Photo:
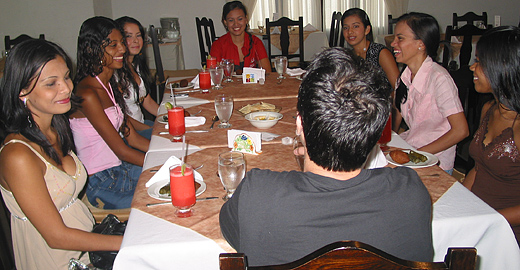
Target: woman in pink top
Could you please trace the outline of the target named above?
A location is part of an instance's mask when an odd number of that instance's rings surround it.
[[[455,156],[456,144],[469,135],[468,127],[458,95],[458,90],[449,73],[441,66],[434,62],[439,44],[440,38],[439,26],[435,18],[430,15],[422,13],[408,13],[399,17],[395,30],[395,37],[392,45],[397,62],[408,65],[400,77],[401,86],[396,91],[395,104],[398,110],[395,116],[394,128],[396,132],[403,118],[410,129],[399,135],[416,149],[434,154],[440,159],[440,167],[450,173],[452,172]]]
[[[148,140],[139,135],[125,116],[126,108],[121,89],[127,88],[128,77],[130,73],[127,66],[125,41],[119,27],[113,20],[103,17],[93,17],[85,21],[82,25],[78,39],[77,62],[77,69],[75,94],[82,99],[79,109],[71,114],[70,122],[79,158],[84,164],[89,175],[89,179],[86,195],[92,205],[108,209],[126,208],[130,207],[134,192],[149,144]],[[128,142],[130,147],[122,140],[123,135]],[[115,80],[114,72],[121,80]]]

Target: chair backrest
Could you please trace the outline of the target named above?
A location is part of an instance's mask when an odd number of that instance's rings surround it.
[[[472,24],[467,24],[459,28],[455,29],[451,26],[447,26],[445,34],[445,41],[443,41],[445,48],[443,54],[443,61],[442,65],[447,67],[450,59],[451,51],[451,46],[446,46],[451,44],[451,37],[456,36],[462,36],[463,40],[459,56],[459,65],[460,67],[468,65],[471,57],[472,47],[472,40],[473,36],[479,36],[483,34],[487,29],[482,29],[477,27]]]
[[[215,31],[214,26],[212,19],[208,19],[204,17],[200,20],[197,16],[196,18],[197,32],[198,36],[199,46],[201,58],[201,67],[205,66],[207,57],[211,49],[212,44],[216,39]]]
[[[25,34],[21,34],[16,38],[15,39],[11,39],[9,35],[5,36],[4,40],[5,44],[5,50],[9,50],[13,48],[16,45],[26,40],[33,39],[33,38]],[[45,40],[45,36],[44,34],[40,34],[39,37],[39,39]]]
[[[244,269],[253,270],[265,269],[282,270],[296,269],[301,270],[320,269],[324,270],[329,269],[398,269],[402,270],[409,269],[425,269],[466,270],[475,269],[477,256],[475,248],[449,248],[444,262],[419,262],[403,260],[393,256],[369,245],[355,241],[340,241],[328,245],[296,261],[282,265],[270,266],[262,266],[248,267],[246,256],[242,253],[224,253],[220,254],[220,270],[240,270]]]
[[[331,26],[329,36],[329,47],[334,47],[338,46],[343,47],[344,45],[345,40],[343,36],[342,31],[341,23],[342,13],[340,12],[333,12]]]
[[[392,18],[392,16],[390,13],[388,16],[388,34],[391,35],[394,33],[394,27],[396,26],[393,26],[397,23],[398,19],[399,18]]]
[[[303,23],[303,17],[299,17],[299,20],[295,21],[290,19],[286,17],[283,17],[276,21],[270,22],[268,17],[266,20],[266,31],[268,43],[268,54],[270,61],[277,56],[286,56],[288,59],[298,57],[300,61],[299,66],[303,68],[305,67],[304,58],[304,46]],[[296,53],[290,54],[289,51],[290,40],[289,33],[289,26],[298,26],[299,46],[299,52],[297,55]],[[271,27],[280,27],[280,39],[281,55],[273,55],[271,49],[272,45],[271,38]]]
[[[150,25],[150,30],[149,32],[151,36],[153,50],[156,69],[155,79],[156,85],[156,92],[151,94],[151,96],[156,102],[160,104],[165,88],[165,80],[164,71],[161,58],[158,38],[156,30],[154,25]]]
[[[458,28],[458,22],[465,22],[472,25],[476,22],[481,21],[486,28],[486,29],[491,27],[492,26],[487,24],[488,21],[487,12],[483,12],[482,15],[478,15],[473,12],[467,12],[467,13],[461,16],[457,16],[457,13],[453,13],[453,19],[452,24],[454,28]]]

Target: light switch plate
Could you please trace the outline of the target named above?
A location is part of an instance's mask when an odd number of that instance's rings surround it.
[[[494,27],[496,27],[500,26],[500,15],[495,15],[494,20]]]

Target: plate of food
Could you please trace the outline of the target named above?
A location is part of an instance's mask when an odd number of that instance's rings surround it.
[[[178,82],[166,82],[166,88],[171,90],[173,87],[173,90],[185,90],[194,87],[194,84],[191,82],[189,82],[185,79],[182,80]]]
[[[161,115],[157,117],[158,122],[164,124],[168,124],[168,115],[166,114],[162,115]]]
[[[156,199],[167,201],[171,200],[170,189],[170,179],[163,179],[151,185],[148,189],[148,195]],[[194,183],[196,192],[196,196],[201,195],[206,189],[206,185],[203,181],[202,177],[199,172],[195,172],[195,179]]]
[[[392,164],[398,166],[403,166],[413,168],[420,168],[429,167],[435,165],[439,162],[438,158],[433,154],[421,151],[416,151],[407,149],[409,150],[396,150],[392,151],[386,155],[387,161]]]
[[[265,111],[266,112],[279,112],[282,108],[278,106],[269,103],[263,102],[259,102],[261,103],[249,104],[237,110],[242,116],[244,116],[250,113],[255,112]]]

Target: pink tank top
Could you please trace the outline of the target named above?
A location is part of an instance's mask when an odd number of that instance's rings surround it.
[[[70,124],[72,131],[78,156],[84,165],[89,175],[120,165],[121,161],[106,143],[86,117],[84,118],[74,118],[70,119]],[[112,88],[109,83],[110,90],[106,88],[99,78],[96,75],[96,78],[108,94],[114,105],[103,110],[115,129],[119,130],[124,120],[124,116],[121,109],[115,101]]]

